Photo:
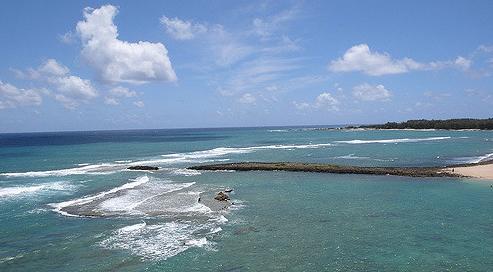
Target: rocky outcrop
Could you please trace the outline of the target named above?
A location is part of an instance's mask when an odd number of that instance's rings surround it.
[[[219,201],[225,201],[230,200],[229,196],[223,192],[222,191],[220,192],[213,198]]]
[[[193,166],[188,168],[195,170],[224,170],[247,171],[281,171],[304,172],[334,173],[337,174],[353,174],[376,175],[390,175],[399,176],[422,177],[462,177],[462,176],[451,171],[446,170],[453,166],[445,167],[367,167],[355,166],[337,165],[317,163],[280,162],[240,162],[238,163],[231,163]]]
[[[158,167],[150,166],[131,166],[126,169],[131,170],[150,170],[152,171],[160,169]]]

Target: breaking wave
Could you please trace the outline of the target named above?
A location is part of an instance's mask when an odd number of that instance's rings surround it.
[[[146,160],[135,161],[125,160],[115,161],[115,163],[107,163],[84,165],[78,167],[56,170],[36,171],[5,173],[0,173],[0,176],[13,178],[24,177],[41,177],[58,176],[81,175],[101,175],[112,174],[117,172],[126,170],[127,166],[150,165],[166,165],[184,163],[199,163],[219,161],[226,161],[230,159],[220,158],[229,155],[251,153],[259,150],[280,149],[294,149],[321,148],[334,145],[329,143],[313,144],[309,144],[275,145],[244,147],[220,147],[207,150],[179,153],[168,154],[162,155],[158,158],[153,158]],[[197,173],[188,172],[186,173],[182,171],[181,175],[197,175]]]
[[[391,139],[371,140],[359,140],[359,139],[343,141],[335,141],[336,143],[355,144],[361,144],[382,143],[410,143],[415,142],[432,141],[436,141],[450,139],[452,138],[447,136],[448,137],[438,137],[418,138],[405,138]]]
[[[46,191],[68,191],[72,190],[74,186],[67,184],[63,182],[56,182],[50,183],[35,185],[25,186],[17,186],[2,188],[0,188],[0,198],[5,198],[18,196],[22,196],[35,193]]]
[[[478,163],[486,161],[491,160],[493,159],[493,153],[489,153],[484,155],[478,156],[464,157],[456,158],[452,160],[455,163]]]
[[[77,175],[88,174],[94,174],[99,175],[106,174],[110,174],[114,173],[117,169],[121,169],[121,167],[116,169],[114,164],[96,164],[94,165],[86,165],[79,167],[64,169],[57,170],[39,171],[34,171],[14,173],[0,173],[0,176],[13,177],[38,177],[59,176]]]
[[[121,228],[113,232],[110,237],[100,242],[100,245],[106,248],[113,249],[127,250],[131,253],[144,259],[155,260],[165,260],[186,250],[192,247],[210,249],[214,243],[206,239],[221,230],[217,223],[199,222],[191,222],[185,221],[183,222],[171,222],[155,224],[139,223]]]
[[[149,177],[143,176],[134,180],[134,181],[112,189],[107,191],[102,192],[98,194],[84,197],[59,203],[54,203],[48,204],[57,212],[63,215],[70,216],[76,216],[78,215],[71,214],[64,211],[62,209],[70,206],[81,205],[86,204],[101,198],[107,195],[111,194],[127,189],[131,189],[141,185],[149,181]]]

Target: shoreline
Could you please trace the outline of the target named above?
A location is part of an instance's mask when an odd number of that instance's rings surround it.
[[[386,175],[416,177],[445,177],[466,178],[489,179],[493,180],[493,159],[485,162],[452,165],[443,167],[369,167],[353,166],[313,163],[283,162],[243,162],[192,166],[187,168],[193,170],[210,170],[214,171],[221,170],[248,171],[278,171],[301,172],[331,173],[336,174],[352,174],[375,175]]]
[[[314,128],[314,130],[322,130],[320,131],[329,130],[338,130],[359,131],[416,131],[420,132],[433,131],[452,131],[456,132],[479,131],[492,131],[492,129],[456,129],[428,128],[419,129],[413,128],[369,128],[349,127],[340,127],[336,128]]]
[[[452,172],[461,175],[462,177],[489,180],[493,180],[493,162],[491,161],[487,161],[490,163],[479,163],[472,165],[465,165],[448,167],[443,169],[445,171]]]

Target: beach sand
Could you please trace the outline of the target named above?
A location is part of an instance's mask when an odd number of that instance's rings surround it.
[[[457,174],[469,177],[483,179],[489,179],[493,180],[493,164],[485,164],[481,165],[477,165],[467,166],[448,168],[444,169],[446,171],[451,172],[453,168],[455,174]]]

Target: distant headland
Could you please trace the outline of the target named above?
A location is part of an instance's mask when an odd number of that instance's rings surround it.
[[[344,128],[348,129],[392,129],[432,129],[455,130],[467,129],[484,130],[493,130],[493,118],[483,119],[478,119],[465,118],[461,119],[433,120],[420,119],[422,120],[410,120],[403,122],[388,122],[384,124],[365,125],[353,126],[348,126]]]

